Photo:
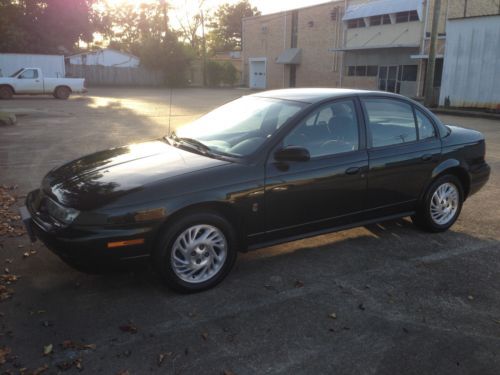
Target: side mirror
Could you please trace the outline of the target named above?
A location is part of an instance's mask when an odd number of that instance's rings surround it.
[[[275,160],[284,162],[285,161],[297,161],[302,162],[310,160],[310,155],[309,151],[305,148],[297,146],[288,146],[275,152],[274,155]]]

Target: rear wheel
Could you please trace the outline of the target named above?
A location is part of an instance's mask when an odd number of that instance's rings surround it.
[[[0,99],[5,99],[3,100],[11,99],[13,95],[13,91],[11,87],[7,86],[0,86]]]
[[[432,183],[427,192],[424,199],[421,203],[416,215],[412,217],[413,222],[418,226],[428,231],[435,232],[442,232],[448,230],[455,222],[458,218],[460,214],[463,202],[463,188],[458,178],[452,175],[444,175]]]
[[[230,224],[220,215],[210,212],[203,213],[193,213],[180,218],[166,231],[159,241],[153,255],[154,266],[167,285],[177,291],[188,293],[202,291],[215,286],[227,276],[236,260],[235,237],[234,231]]]
[[[71,91],[68,87],[62,86],[61,87],[57,87],[54,93],[54,95],[57,99],[61,99],[63,100],[68,99],[71,93]]]

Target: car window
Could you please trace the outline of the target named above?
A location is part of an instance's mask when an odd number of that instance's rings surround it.
[[[422,140],[432,138],[436,137],[436,133],[433,125],[430,120],[422,111],[417,108],[415,108],[415,110],[417,122],[419,133],[419,139]]]
[[[410,104],[397,100],[382,98],[370,98],[362,100],[366,111],[367,116],[372,139],[372,147],[378,147],[392,145],[410,142],[417,140],[417,132],[412,108]]]
[[[284,146],[298,146],[306,148],[312,157],[317,157],[337,154],[351,151],[358,150],[359,146],[358,125],[358,120],[353,100],[344,100],[327,104],[319,108],[311,114],[294,128],[284,139]]]
[[[32,69],[27,69],[29,70],[25,70],[19,77],[19,78],[24,79],[34,79],[38,78],[38,73],[36,70]]]

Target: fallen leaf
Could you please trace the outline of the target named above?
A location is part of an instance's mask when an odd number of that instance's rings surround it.
[[[358,308],[363,311],[365,310],[365,308],[363,304],[362,303],[358,305]]]
[[[24,259],[29,257],[30,255],[30,253],[29,252],[25,252],[24,254],[23,252],[23,257]]]
[[[7,347],[4,347],[0,348],[0,365],[4,364],[6,362],[7,358],[10,354],[11,352],[11,348]]]
[[[223,373],[223,375],[235,375],[235,373],[233,371],[229,370],[224,370]]]
[[[44,346],[43,351],[43,355],[46,356],[52,353],[53,351],[53,345],[51,344]]]
[[[9,258],[5,259],[5,261],[6,263],[10,264],[14,261],[13,260],[12,258]]]
[[[130,375],[128,370],[122,370],[120,371],[115,375]]]
[[[296,280],[294,285],[296,289],[297,288],[301,288],[304,287],[304,282],[300,280]]]
[[[332,313],[328,316],[332,319],[337,319],[337,314],[334,312]]]
[[[474,300],[474,297],[471,295],[470,295],[466,298],[469,298],[467,299],[471,301]]]
[[[209,333],[205,332],[201,334],[201,337],[206,341],[208,338],[208,334]]]
[[[172,352],[168,352],[166,353],[161,353],[159,354],[157,363],[159,367],[161,366],[163,362],[166,358],[171,356],[172,354]]]
[[[498,323],[496,324],[500,324],[500,320],[494,319],[493,318],[493,322]]]
[[[133,324],[131,322],[129,323],[128,323],[119,327],[120,330],[124,332],[128,332],[132,334],[136,334],[138,331],[137,327]]]
[[[13,290],[9,289],[4,285],[1,285],[0,283],[0,301],[4,301],[11,298],[13,293]]]
[[[0,275],[0,280],[6,282],[14,282],[18,280],[19,278],[19,276],[12,274],[2,274],[4,275]]]
[[[40,367],[33,371],[32,375],[39,375],[48,370],[49,366],[46,364],[44,364],[44,365]]]

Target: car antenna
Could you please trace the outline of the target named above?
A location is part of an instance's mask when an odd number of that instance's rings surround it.
[[[171,131],[170,133],[171,123],[171,119],[172,101],[173,89],[174,88],[170,87],[170,92],[169,105],[169,109],[168,126],[168,133],[170,137]]]

